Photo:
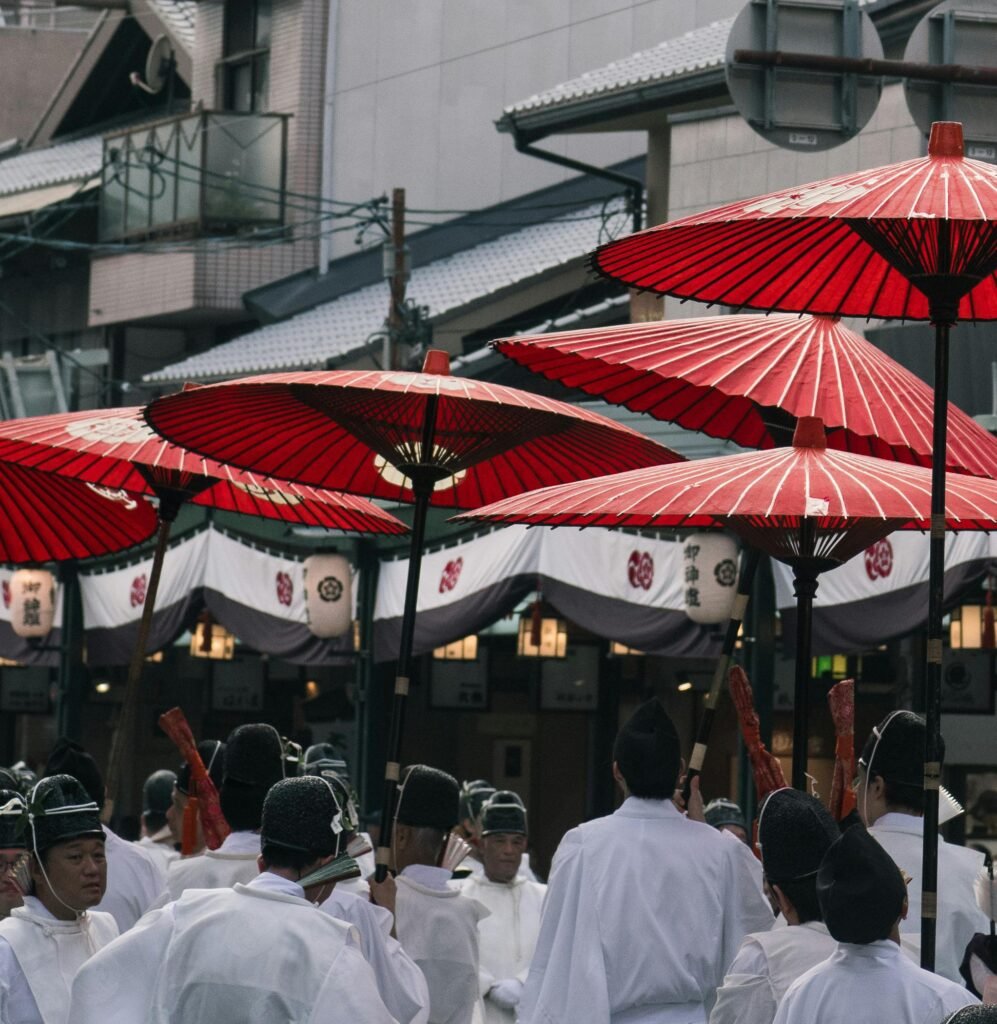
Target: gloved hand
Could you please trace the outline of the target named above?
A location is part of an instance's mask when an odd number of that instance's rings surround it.
[[[514,977],[497,982],[488,992],[487,996],[498,1006],[504,1009],[514,1009],[518,1004],[521,998],[524,984]]]

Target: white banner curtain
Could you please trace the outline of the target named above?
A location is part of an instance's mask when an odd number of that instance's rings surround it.
[[[308,630],[304,598],[303,561],[259,549],[211,527],[172,546],[166,554],[148,647],[152,651],[173,642],[194,624],[199,613],[206,607],[217,621],[251,648],[297,664],[328,664],[352,648],[352,635],[328,641],[316,637]],[[136,640],[152,558],[100,574],[80,574],[89,663],[96,665],[127,664]]]
[[[719,633],[691,622],[684,612],[682,544],[601,529],[577,530],[509,526],[423,556],[413,651],[418,654],[482,629],[507,613],[539,584],[544,599],[572,621],[596,635],[618,641],[645,652],[681,656],[707,656],[719,651]],[[398,654],[408,559],[381,563],[375,608],[374,655],[377,661],[391,660]]]
[[[899,530],[837,568],[819,576],[813,612],[813,653],[857,653],[927,627],[928,535]],[[948,533],[945,562],[945,602],[953,600],[973,581],[982,577],[997,553],[997,539],[986,533]],[[777,604],[782,617],[785,642],[791,648],[796,634],[796,612],[791,568],[773,561]]]

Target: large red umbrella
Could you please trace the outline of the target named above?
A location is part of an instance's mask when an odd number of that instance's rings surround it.
[[[0,423],[0,460],[52,474],[51,480],[84,481],[96,492],[107,496],[148,495],[158,498],[159,532],[136,645],[130,662],[122,710],[112,743],[106,782],[111,800],[116,794],[122,758],[129,737],[163,562],[172,524],[184,501],[304,525],[363,532],[404,533],[404,524],[370,502],[356,496],[267,479],[200,457],[166,442],[148,427],[139,408],[119,408],[18,419]]]
[[[766,310],[929,320],[935,325],[935,400],[933,418],[933,524],[930,542],[926,693],[925,814],[922,892],[925,908],[936,905],[938,802],[941,768],[941,693],[945,480],[943,455],[947,446],[948,351],[950,328],[961,319],[997,319],[997,167],[964,158],[962,125],[948,121],[933,124],[926,157],[842,176],[693,215],[604,246],[592,257],[596,271],[633,286],[705,301]],[[922,967],[934,968],[935,920],[931,913],[922,914]]]
[[[500,339],[491,343],[498,352],[534,372],[630,409],[751,448],[765,449],[789,441],[798,416],[818,416],[824,421],[829,448],[927,466],[931,464],[933,391],[926,383],[832,316],[747,314],[650,322]],[[997,477],[997,440],[957,406],[948,403],[947,469]]]
[[[156,514],[151,505],[140,497],[121,494],[107,494],[78,480],[57,477],[26,467],[0,462],[0,562],[18,564],[81,559],[114,553],[148,540],[156,530]]]
[[[386,371],[342,371],[272,374],[186,390],[153,402],[145,411],[149,423],[166,438],[200,453],[248,469],[371,496],[415,501],[411,547],[389,740],[377,872],[382,879],[387,868],[406,697],[408,693],[417,598],[427,506],[468,508],[537,486],[591,476],[602,472],[678,461],[681,457],[627,427],[576,407],[522,391],[450,375],[447,353],[431,350],[421,373]]]
[[[794,786],[801,783],[807,745],[807,699],[810,674],[810,619],[818,574],[845,561],[897,528],[925,529],[930,525],[931,475],[928,469],[827,449],[822,422],[816,418],[800,418],[792,446],[621,473],[518,495],[456,517],[551,526],[658,527],[728,527],[751,544],[794,568],[798,613],[796,665],[796,728],[794,736]],[[997,481],[950,474],[945,517],[950,529],[991,529],[997,522]]]

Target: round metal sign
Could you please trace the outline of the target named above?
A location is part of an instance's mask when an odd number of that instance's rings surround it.
[[[882,45],[874,25],[855,0],[751,0],[735,19],[728,39],[726,55],[727,87],[742,117],[766,140],[785,149],[808,152],[828,149],[848,141],[862,130],[876,109],[881,94],[881,78],[820,68],[820,59],[831,57],[882,59]],[[811,67],[807,58],[815,58]]]
[[[926,15],[915,28],[906,47],[904,61],[963,67],[992,67],[997,46],[997,6],[993,0],[945,0]],[[906,100],[913,120],[927,137],[933,121],[957,121],[963,124],[966,157],[997,162],[997,87],[964,81],[939,82],[907,80],[904,85]]]

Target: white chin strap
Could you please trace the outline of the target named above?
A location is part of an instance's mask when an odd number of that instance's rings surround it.
[[[897,716],[904,713],[903,709],[899,709],[890,713],[881,726],[874,726],[873,730],[876,740],[870,755],[869,762],[865,766],[865,783],[863,787],[863,799],[862,818],[867,828],[869,824],[867,804],[868,800],[868,788],[872,775],[872,767],[879,744],[891,721]]]

